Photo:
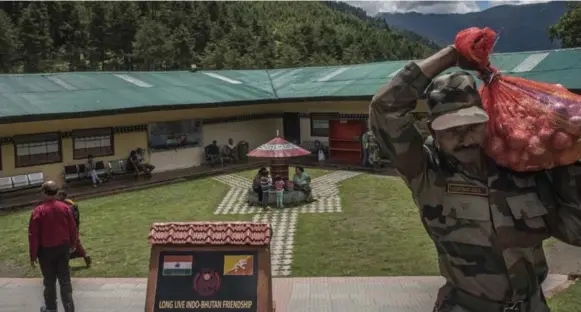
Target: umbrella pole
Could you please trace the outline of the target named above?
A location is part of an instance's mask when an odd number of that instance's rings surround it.
[[[271,158],[270,165],[270,169],[272,177],[273,178],[274,178],[278,175],[280,175],[285,182],[289,179],[289,166],[286,158]]]

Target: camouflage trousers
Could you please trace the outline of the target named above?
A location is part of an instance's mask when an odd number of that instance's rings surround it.
[[[525,302],[509,305],[504,305],[495,302],[482,299],[463,293],[452,286],[448,284],[439,289],[437,301],[433,310],[433,312],[550,312],[541,288],[536,292]]]

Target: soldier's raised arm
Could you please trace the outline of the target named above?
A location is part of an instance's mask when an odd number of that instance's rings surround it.
[[[412,113],[416,106],[417,102],[433,78],[443,71],[457,64],[457,53],[453,47],[448,47],[417,63],[411,62],[407,65],[389,82],[380,88],[372,100],[370,106],[369,121],[370,127],[382,150],[387,153],[398,172],[409,183],[425,172],[427,155],[424,149],[424,141],[421,134],[414,124],[415,119]]]

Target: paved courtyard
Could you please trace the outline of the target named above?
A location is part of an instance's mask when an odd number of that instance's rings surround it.
[[[237,214],[253,214],[253,221],[269,222],[273,230],[273,237],[271,243],[271,258],[273,276],[290,276],[292,272],[291,267],[292,263],[295,233],[299,214],[312,213],[341,213],[342,209],[338,183],[361,174],[357,172],[343,171],[336,171],[313,179],[311,183],[313,195],[316,201],[297,208],[291,208],[278,210],[274,209],[265,213],[262,208],[249,206],[246,199],[252,182],[248,179],[235,174],[224,175],[213,178],[230,186],[230,189],[214,213],[218,215]]]
[[[355,277],[351,278],[274,278],[274,298],[278,312],[350,312],[354,311],[377,312],[426,312],[431,310],[438,287],[444,282],[441,277]],[[75,279],[73,286],[77,312],[144,312],[146,279]],[[42,302],[42,285],[40,279],[0,279],[0,312],[28,312],[37,311]],[[543,287],[548,293],[567,284],[567,277],[563,275],[550,275]]]

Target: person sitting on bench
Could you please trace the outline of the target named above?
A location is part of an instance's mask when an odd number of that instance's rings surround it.
[[[223,164],[223,161],[220,154],[220,149],[218,145],[216,140],[214,140],[211,144],[206,147],[206,154],[211,165],[217,164],[218,163]]]
[[[131,151],[128,161],[127,171],[135,172],[136,177],[139,172],[144,172],[146,176],[150,176],[152,171],[155,169],[155,166],[145,162],[143,149],[139,148],[135,151]]]
[[[96,170],[95,161],[92,155],[88,155],[88,159],[86,164],[85,165],[85,169],[87,172],[92,181],[93,185],[93,187],[97,187],[98,182],[99,184],[103,182],[98,176]]]
[[[312,190],[310,185],[311,179],[309,175],[305,172],[303,167],[297,166],[295,169],[295,174],[293,177],[293,187],[295,191],[300,191],[304,193],[308,201],[311,201],[311,194]]]
[[[236,145],[234,145],[233,140],[231,137],[228,141],[228,143],[224,148],[224,158],[231,162],[235,164],[237,161],[237,154]]]

